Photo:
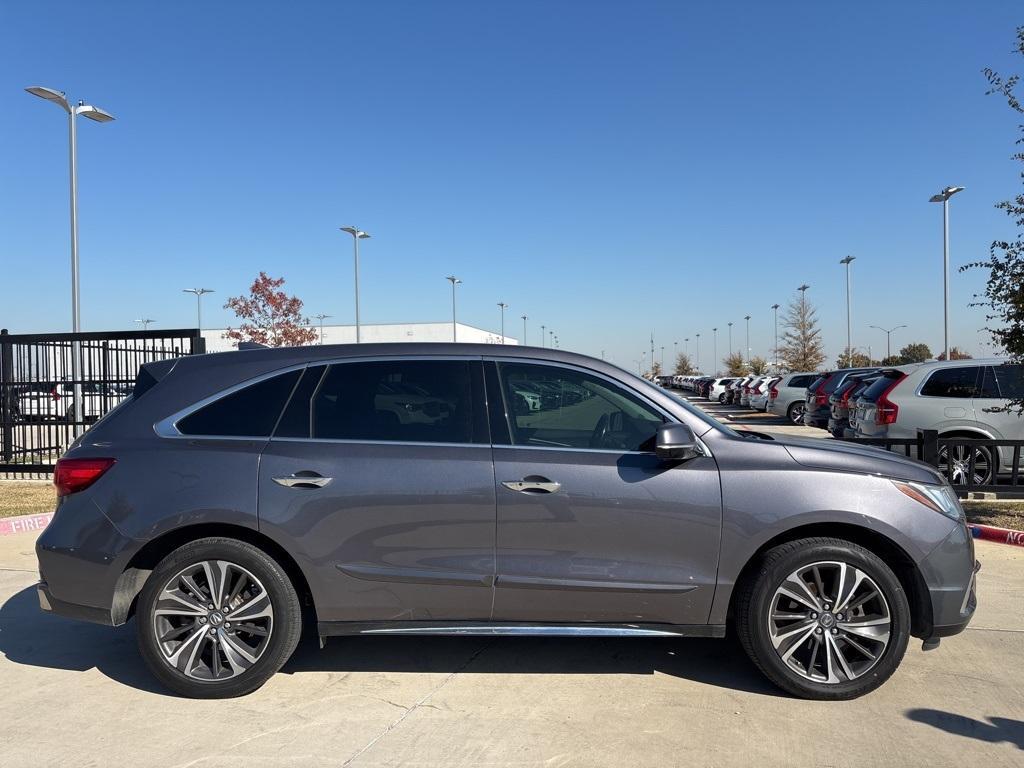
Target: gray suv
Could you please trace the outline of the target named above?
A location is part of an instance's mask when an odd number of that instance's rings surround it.
[[[895,672],[913,635],[930,647],[965,628],[975,611],[973,544],[960,505],[944,479],[925,464],[867,447],[736,433],[649,382],[600,360],[556,350],[467,344],[370,344],[230,352],[145,364],[130,397],[75,442],[56,468],[57,511],[38,543],[40,606],[60,615],[116,626],[135,618],[140,652],[159,681],[182,695],[206,698],[237,696],[258,688],[289,659],[304,627],[321,638],[342,635],[520,635],[721,637],[731,630],[766,677],[791,694],[814,699],[848,699],[871,691]]]

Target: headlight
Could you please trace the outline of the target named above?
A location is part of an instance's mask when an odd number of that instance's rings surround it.
[[[893,481],[894,486],[908,497],[956,521],[960,522],[965,520],[965,515],[957,497],[951,487],[947,485],[933,485],[914,482]]]

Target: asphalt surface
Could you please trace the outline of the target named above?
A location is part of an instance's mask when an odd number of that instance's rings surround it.
[[[67,621],[40,612],[37,603],[33,532],[0,537],[0,762],[6,768],[29,766],[239,766],[743,766],[1024,766],[1024,549],[979,542],[981,607],[970,630],[926,654],[913,642],[899,672],[876,693],[849,703],[815,703],[788,698],[766,682],[732,640],[493,638],[333,638],[323,651],[307,641],[288,665],[261,690],[243,699],[199,702],[174,697],[153,681],[136,651],[134,622],[115,629]]]

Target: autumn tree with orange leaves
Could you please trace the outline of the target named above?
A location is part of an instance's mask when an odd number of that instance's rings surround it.
[[[232,310],[243,323],[236,329],[229,327],[223,337],[239,342],[254,342],[271,347],[300,346],[313,343],[318,339],[316,330],[309,326],[309,320],[302,315],[303,301],[295,296],[290,296],[280,289],[285,282],[284,278],[272,278],[262,271],[251,286],[248,295],[229,298],[223,308]]]

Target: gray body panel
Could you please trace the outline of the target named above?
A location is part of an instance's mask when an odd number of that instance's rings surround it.
[[[68,452],[69,457],[114,457],[118,461],[92,488],[65,498],[37,546],[45,592],[55,598],[53,610],[110,623],[123,623],[138,587],[129,565],[140,549],[172,531],[186,537],[191,526],[210,524],[267,537],[292,558],[309,586],[318,620],[332,627],[433,622],[525,626],[724,625],[736,579],[758,550],[777,537],[809,524],[841,524],[868,529],[896,544],[915,563],[930,592],[935,624],[957,628],[971,618],[962,611],[974,563],[966,528],[902,495],[888,478],[941,483],[930,467],[875,449],[809,440],[761,440],[741,437],[669,393],[605,362],[557,350],[483,345],[405,344],[313,347],[224,353],[146,366],[153,386],[86,433]],[[421,356],[480,359],[515,358],[579,367],[610,379],[692,429],[710,454],[683,462],[661,462],[653,453],[550,449],[485,443],[466,445],[161,436],[153,429],[185,408],[253,378],[318,361]],[[559,482],[559,491],[545,495],[511,491],[501,483],[536,476]],[[322,488],[283,487],[272,479],[305,470],[333,479]]]

